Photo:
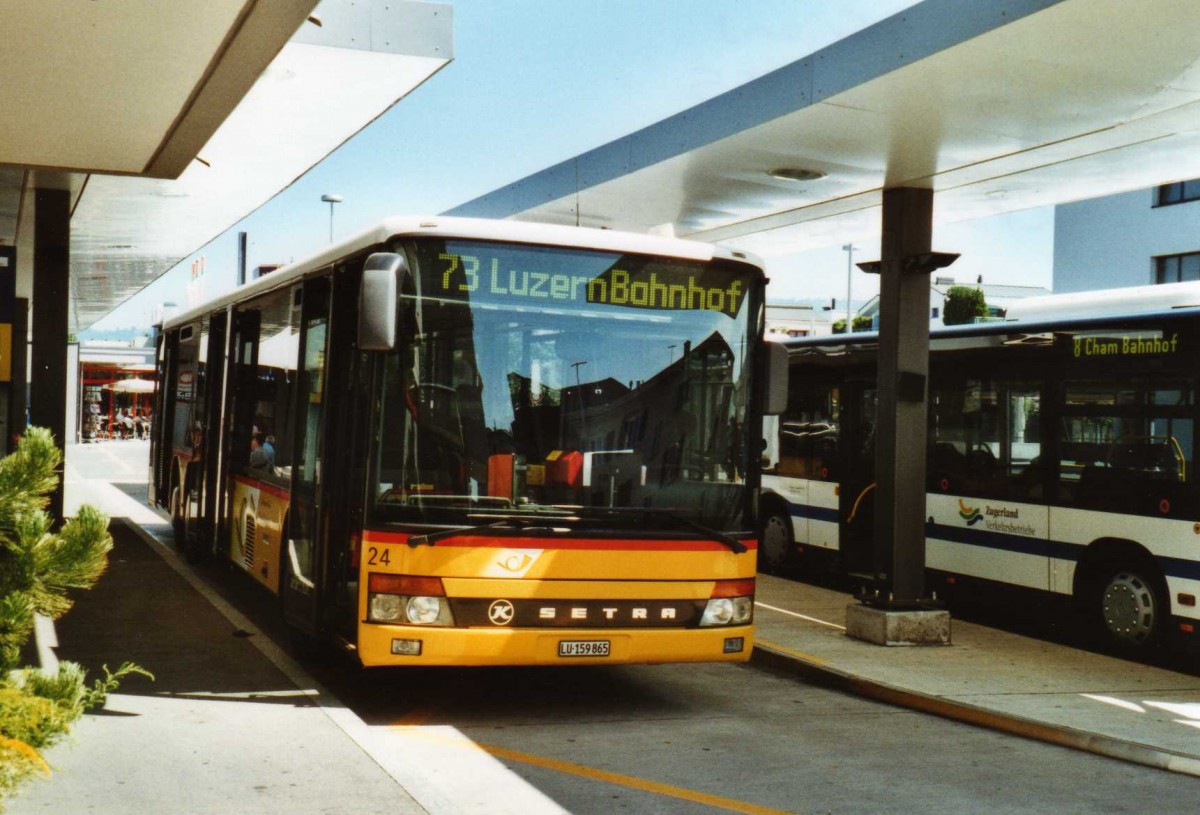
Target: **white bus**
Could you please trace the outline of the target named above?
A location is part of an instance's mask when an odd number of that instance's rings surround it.
[[[1073,597],[1087,622],[1119,648],[1137,650],[1164,639],[1169,632],[1193,634],[1200,619],[1200,498],[1193,469],[1200,365],[1200,305],[1200,284],[1183,284],[1133,296],[1102,296],[1099,301],[1128,303],[1128,313],[1054,318],[1052,301],[1039,303],[1029,319],[933,330],[931,338],[928,410],[926,559],[930,589],[964,591],[980,580]],[[830,557],[836,568],[849,574],[871,572],[877,334],[808,338],[788,343],[791,371],[787,412],[768,421],[762,496],[760,567],[776,570],[803,555]]]

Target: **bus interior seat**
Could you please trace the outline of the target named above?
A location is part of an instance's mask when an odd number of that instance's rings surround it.
[[[1129,477],[1140,480],[1158,480],[1178,478],[1180,470],[1180,463],[1170,444],[1135,441],[1115,444],[1110,455],[1111,468],[1124,472]]]

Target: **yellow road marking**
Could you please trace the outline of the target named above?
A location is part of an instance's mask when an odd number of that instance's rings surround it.
[[[418,708],[401,718],[393,727],[405,728],[408,734],[445,746],[452,746],[467,750],[480,750],[496,758],[530,765],[671,797],[677,798],[747,815],[794,815],[794,813],[641,779],[635,777],[595,769],[586,766],[511,750],[497,746],[478,743],[467,739],[453,739],[444,734],[414,726],[411,722],[423,714],[432,715],[433,709],[431,705],[427,708]]]
[[[480,744],[481,748],[497,758],[531,765],[657,794],[681,799],[747,815],[792,815],[785,811],[695,791],[625,775],[600,770],[577,764],[519,752],[495,746]]]
[[[428,722],[437,713],[437,707],[433,705],[417,706],[392,723],[393,727],[418,727]]]
[[[798,658],[811,663],[821,665],[826,664],[826,660],[773,643],[756,636],[755,643],[780,652]]]

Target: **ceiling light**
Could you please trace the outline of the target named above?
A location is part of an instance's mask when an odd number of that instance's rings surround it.
[[[767,174],[773,178],[789,181],[804,182],[818,180],[826,177],[826,173],[815,170],[800,168],[779,168],[768,171]]]

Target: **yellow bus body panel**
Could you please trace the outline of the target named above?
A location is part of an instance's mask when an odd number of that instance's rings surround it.
[[[517,578],[528,580],[652,580],[665,577],[672,579],[745,579],[755,577],[756,560],[754,551],[735,556],[719,544],[711,551],[676,551],[608,549],[554,549],[552,540],[540,549],[535,540],[523,539],[527,545],[504,546],[508,539],[471,539],[478,545],[452,545],[447,541],[413,547],[401,542],[382,540],[367,532],[364,537],[362,562],[364,571],[385,571],[389,573],[446,577]],[[386,567],[379,567],[386,560]]]
[[[726,661],[746,662],[753,646],[753,625],[700,628],[595,626],[503,628],[494,626],[444,627],[373,623],[367,621],[367,589],[370,573],[440,577],[448,597],[519,600],[639,601],[668,600],[706,601],[718,580],[754,579],[756,572],[756,550],[736,555],[721,545],[660,541],[563,541],[531,538],[513,539],[457,538],[412,548],[394,535],[367,532],[362,543],[357,654],[363,666],[438,665],[568,665]],[[560,657],[560,641],[609,641],[611,654],[605,657]],[[420,640],[420,656],[393,655],[392,640]],[[726,640],[742,639],[741,649],[726,654]],[[657,549],[674,545],[679,551]]]
[[[269,487],[261,488],[253,482],[240,479],[232,479],[232,501],[233,513],[230,522],[230,537],[227,554],[231,561],[276,595],[280,587],[280,557],[284,521],[289,503],[280,490]]]

